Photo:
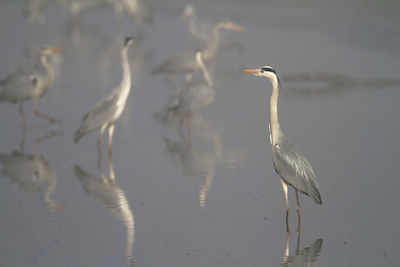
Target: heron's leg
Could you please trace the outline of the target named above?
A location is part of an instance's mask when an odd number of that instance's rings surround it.
[[[290,232],[288,217],[289,217],[289,210],[288,195],[287,196],[288,189],[287,185],[281,178],[281,182],[283,189],[285,197],[286,207],[286,218],[287,232]]]
[[[48,120],[50,124],[51,123],[54,123],[61,122],[61,121],[55,118],[48,115],[42,113],[38,111],[38,99],[35,97],[33,101],[34,101],[34,114],[39,117],[41,117]]]
[[[115,182],[115,174],[113,166],[113,162],[111,154],[110,153],[108,158],[109,170],[109,179],[113,182]]]
[[[187,136],[189,141],[190,143],[191,141],[191,131],[192,125],[191,121],[192,115],[191,117],[190,111],[187,116],[188,118],[186,125]]]
[[[184,122],[185,124],[186,116],[186,112],[185,115],[184,113],[180,119],[179,124],[179,131],[180,137],[184,140],[185,140],[185,136],[183,128]]]
[[[110,159],[112,152],[112,139],[114,131],[114,125],[113,123],[109,126],[108,131],[108,156]]]
[[[301,229],[301,222],[300,209],[300,205],[298,193],[298,190],[297,189],[295,190],[296,194],[297,207],[298,223],[298,230],[297,228],[298,235],[300,235]]]
[[[98,154],[98,165],[100,169],[102,169],[101,166],[101,154],[102,152],[101,153],[102,148],[101,150],[102,144],[102,137],[106,128],[107,128],[108,124],[106,123],[102,125],[100,129],[100,133],[97,140]]]
[[[25,132],[27,125],[26,119],[25,121],[23,106],[23,102],[21,102],[19,108],[19,113],[23,121],[23,128]]]

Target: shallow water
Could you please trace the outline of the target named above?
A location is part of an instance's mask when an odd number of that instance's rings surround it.
[[[44,11],[45,22],[28,22],[23,15],[24,2],[3,0],[0,4],[0,59],[0,77],[5,77],[15,65],[44,43],[63,48],[63,53],[53,59],[56,75],[54,84],[39,104],[39,110],[62,120],[62,124],[51,124],[33,115],[33,102],[25,101],[24,112],[27,125],[26,133],[16,105],[6,102],[0,104],[1,137],[0,216],[0,266],[249,266],[278,266],[287,260],[286,267],[308,258],[315,266],[398,266],[399,213],[397,189],[399,185],[398,150],[400,82],[399,71],[400,67],[398,3],[386,3],[308,2],[217,1],[195,2],[199,19],[211,23],[225,16],[246,29],[243,33],[227,32],[240,46],[230,50],[220,50],[216,58],[214,83],[216,93],[214,102],[192,118],[191,143],[181,137],[177,125],[164,124],[159,117],[173,92],[162,75],[154,76],[150,71],[168,56],[192,44],[192,39],[179,17],[186,1],[151,1],[154,23],[141,25],[141,34],[127,17],[120,22],[111,8],[99,7],[84,11],[79,21],[74,21],[67,10],[52,2]],[[265,65],[273,66],[282,78],[282,88],[278,108],[282,130],[307,157],[317,175],[323,202],[321,207],[304,195],[299,196],[302,206],[302,232],[298,243],[296,231],[295,193],[289,190],[291,235],[286,239],[285,207],[281,185],[273,167],[268,135],[268,99],[271,91],[269,81],[239,73],[240,68],[257,68]],[[132,67],[133,87],[123,115],[115,127],[112,158],[115,180],[111,179],[105,151],[102,158],[102,171],[97,166],[96,132],[84,137],[77,146],[72,143],[72,136],[84,114],[104,95],[120,82],[121,76],[119,52],[122,35],[135,34],[136,42],[129,54]],[[172,78],[175,84],[182,84],[183,75]],[[285,254],[286,241],[290,242],[289,257]],[[106,150],[106,137],[102,148]]]

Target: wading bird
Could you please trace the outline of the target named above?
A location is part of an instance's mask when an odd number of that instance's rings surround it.
[[[89,133],[97,129],[100,129],[100,133],[97,142],[99,153],[99,162],[101,158],[101,141],[104,131],[108,128],[109,139],[108,140],[108,148],[109,156],[111,155],[112,145],[112,138],[114,130],[114,124],[120,117],[124,109],[131,87],[131,78],[130,67],[128,59],[128,49],[133,43],[132,37],[126,37],[124,44],[121,50],[123,77],[119,86],[115,88],[92,108],[82,119],[79,129],[74,134],[74,141],[75,143],[79,142],[80,138]]]
[[[195,53],[196,49],[186,49],[188,50],[183,50],[176,54],[168,58],[153,70],[153,74],[162,74],[160,73],[171,75],[182,74],[186,74],[188,79],[190,80],[192,73],[202,67],[198,64],[193,56]],[[214,59],[218,51],[220,39],[220,34],[219,30],[222,29],[231,30],[241,32],[243,31],[243,28],[226,19],[223,19],[213,25],[210,37],[207,44],[203,50],[203,60],[207,63]]]
[[[272,84],[272,94],[270,98],[270,117],[269,132],[270,142],[272,146],[274,168],[281,178],[281,183],[284,191],[286,204],[286,218],[287,230],[289,233],[288,215],[289,217],[289,206],[287,192],[288,189],[287,184],[295,188],[297,204],[298,224],[298,232],[300,232],[300,206],[298,192],[299,191],[312,198],[317,204],[322,204],[319,188],[313,169],[308,161],[301,152],[297,150],[294,146],[285,136],[281,130],[278,118],[277,107],[278,98],[280,87],[280,82],[275,70],[267,65],[259,69],[250,69],[242,70],[242,72],[269,79]]]
[[[19,111],[26,127],[26,124],[23,113],[23,101],[29,99],[33,99],[34,105],[34,111],[35,115],[46,119],[51,123],[59,121],[58,120],[48,115],[42,113],[38,111],[38,101],[47,91],[54,81],[54,72],[52,67],[47,60],[47,56],[60,52],[60,49],[43,46],[38,55],[33,61],[28,61],[18,66],[15,71],[6,76],[3,80],[0,80],[0,101],[20,102]]]
[[[181,135],[183,135],[183,126],[186,121],[187,131],[188,136],[190,139],[191,119],[191,115],[196,112],[202,108],[207,106],[211,104],[214,100],[215,92],[212,86],[212,80],[210,75],[204,63],[203,54],[201,51],[197,51],[195,55],[196,63],[200,66],[202,73],[202,78],[198,80],[192,80],[185,83],[183,87],[177,89],[175,94],[171,100],[167,108],[166,113],[166,119],[172,115],[180,118],[179,127]]]

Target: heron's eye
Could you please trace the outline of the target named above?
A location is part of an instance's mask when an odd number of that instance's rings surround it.
[[[264,73],[264,70],[262,69],[259,71],[262,73]]]

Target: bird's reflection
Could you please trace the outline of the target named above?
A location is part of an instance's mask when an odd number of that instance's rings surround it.
[[[289,251],[290,241],[290,233],[286,232],[286,243],[285,250],[281,266],[289,267],[308,266],[316,266],[317,262],[317,258],[320,254],[321,249],[323,241],[323,239],[317,239],[311,246],[300,249],[300,234],[297,235],[297,241],[295,254],[290,255]]]
[[[25,153],[23,151],[19,152],[16,151],[10,154],[0,153],[0,160],[3,166],[2,173],[9,178],[12,183],[18,184],[19,188],[22,192],[29,193],[37,192],[37,193],[41,194],[41,199],[44,207],[50,212],[54,212],[62,210],[62,206],[53,196],[56,188],[57,180],[56,173],[49,163],[39,151],[39,144],[44,141],[60,134],[55,132],[52,132],[45,136],[35,140],[35,151],[34,155]]]
[[[394,79],[363,79],[347,76],[342,74],[321,72],[311,72],[309,73],[295,73],[283,75],[283,79],[285,82],[294,84],[299,83],[307,84],[307,88],[303,85],[295,86],[284,91],[286,93],[293,96],[314,97],[322,97],[334,94],[339,94],[349,90],[372,89],[378,89],[390,87],[400,87],[400,80]]]
[[[0,80],[0,101],[8,101],[13,103],[20,102],[19,111],[24,123],[24,128],[26,125],[23,110],[22,102],[28,99],[32,99],[34,103],[34,111],[35,115],[46,119],[50,122],[59,122],[59,120],[38,111],[38,101],[47,91],[49,87],[53,84],[54,78],[54,71],[52,66],[48,61],[47,57],[60,52],[60,49],[51,47],[43,46],[37,53],[35,57],[27,59],[27,60],[16,67],[14,71],[7,75],[4,79]]]
[[[206,121],[198,114],[193,114],[192,123],[190,124],[192,134],[190,138],[183,136],[180,137],[180,141],[175,141],[170,138],[166,137],[164,139],[167,153],[180,167],[185,176],[198,178],[203,180],[202,186],[199,190],[198,201],[200,207],[202,208],[206,207],[207,197],[215,175],[215,170],[217,166],[234,166],[245,159],[245,155],[243,151],[237,150],[223,151],[220,132],[216,126]]]
[[[135,230],[135,226],[134,215],[124,191],[116,183],[112,160],[109,160],[109,177],[107,177],[99,165],[100,176],[95,176],[82,169],[79,165],[75,165],[74,170],[75,175],[81,183],[87,194],[91,196],[101,205],[112,213],[124,226],[126,234],[125,256],[128,263],[132,266],[136,266],[136,261],[133,253],[133,249]]]

